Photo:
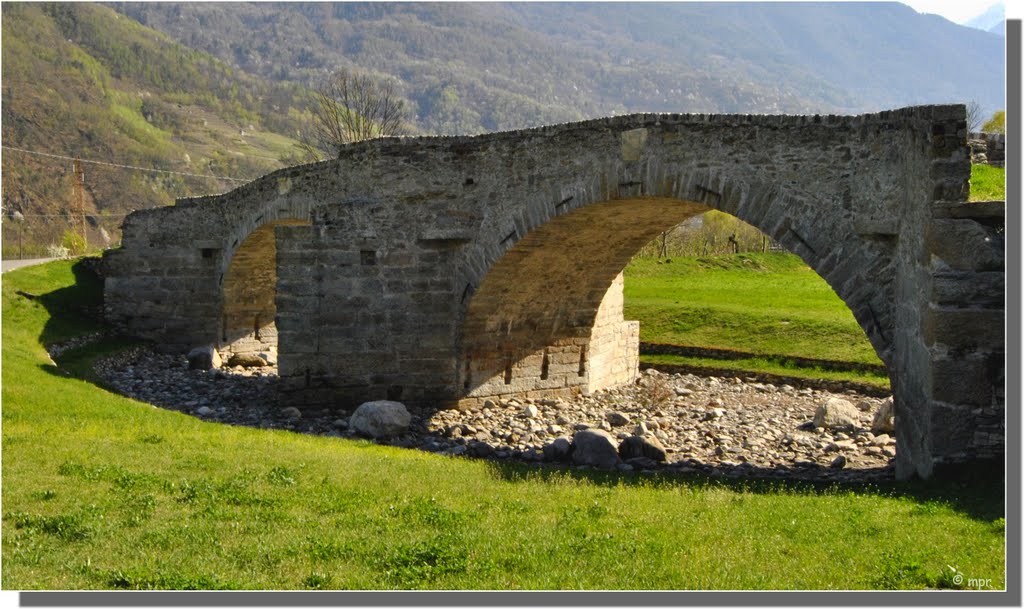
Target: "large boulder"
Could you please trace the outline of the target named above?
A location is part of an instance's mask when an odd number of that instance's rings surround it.
[[[859,426],[859,411],[853,404],[844,399],[831,397],[818,407],[814,415],[813,422],[815,426],[830,429],[852,429]]]
[[[895,430],[895,424],[894,417],[895,415],[893,397],[891,396],[884,400],[881,404],[876,412],[871,425],[871,432],[876,435],[885,434],[892,434]]]
[[[665,448],[655,436],[651,435],[645,436],[630,436],[623,440],[619,447],[618,451],[621,458],[625,461],[632,459],[641,457],[660,462],[666,461],[667,455]]]
[[[606,469],[612,469],[622,463],[617,448],[614,438],[606,432],[598,429],[588,429],[577,432],[573,437],[572,463],[579,465],[588,465]]]
[[[358,433],[373,438],[384,438],[399,435],[408,430],[411,422],[411,415],[402,403],[386,400],[362,403],[349,418],[349,428]]]
[[[222,361],[218,352],[212,345],[207,345],[194,348],[188,352],[187,357],[190,369],[201,370],[209,370],[215,368],[220,368]]]

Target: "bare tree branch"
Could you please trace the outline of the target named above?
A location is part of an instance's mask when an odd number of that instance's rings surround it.
[[[978,132],[984,119],[982,111],[980,104],[976,101],[972,100],[966,104],[966,121],[969,132]]]
[[[343,146],[349,143],[386,136],[400,135],[404,132],[405,102],[395,94],[392,82],[378,83],[368,76],[342,68],[320,83],[312,93],[310,107],[313,117],[310,131],[301,135],[299,148],[309,160],[318,160],[325,157],[338,157]]]

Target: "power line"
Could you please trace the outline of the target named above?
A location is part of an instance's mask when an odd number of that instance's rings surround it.
[[[219,176],[156,169],[91,160],[79,159],[72,157],[41,152],[23,149],[5,145],[1,145],[3,149],[34,155],[70,161],[80,160],[80,162],[126,169],[158,173],[213,179],[224,180],[236,182],[247,182],[251,180]]]

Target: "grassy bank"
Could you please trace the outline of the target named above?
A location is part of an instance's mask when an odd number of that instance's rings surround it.
[[[788,253],[765,253],[675,259],[664,263],[651,259],[635,259],[625,270],[625,314],[627,318],[641,320],[641,341],[743,351],[765,356],[791,356],[867,364],[881,363],[851,312],[826,283],[796,256]]]
[[[970,201],[1005,200],[1005,183],[1006,177],[1005,168],[993,167],[988,165],[974,164],[972,169]]]
[[[210,424],[113,395],[49,362],[40,341],[58,341],[96,329],[79,307],[95,302],[97,288],[83,276],[77,285],[68,263],[60,262],[3,275],[3,510],[2,583],[5,589],[153,588],[296,589],[308,588],[603,589],[846,589],[957,586],[951,566],[967,577],[991,578],[993,588],[1004,586],[1002,484],[998,476],[874,487],[818,487],[805,484],[657,478],[578,471],[543,470],[439,456],[351,441]],[[67,355],[80,371],[96,350],[95,345]],[[31,301],[16,290],[38,295]]]
[[[891,386],[887,375],[870,371],[840,371],[823,369],[818,367],[808,367],[798,366],[774,357],[760,357],[725,360],[705,357],[696,357],[667,354],[641,354],[640,359],[641,363],[657,366],[683,366],[709,370],[733,371],[772,375],[779,377],[792,377],[811,380],[844,381],[886,390]]]

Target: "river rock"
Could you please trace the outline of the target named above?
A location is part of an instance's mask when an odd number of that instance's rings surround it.
[[[816,411],[813,420],[814,426],[829,429],[851,429],[857,427],[859,419],[859,412],[855,406],[845,399],[830,396]]]
[[[621,443],[618,450],[621,458],[626,461],[635,458],[641,457],[664,463],[668,457],[664,447],[656,437],[652,436],[630,436]]]
[[[884,434],[891,434],[895,432],[894,415],[895,415],[893,397],[890,396],[883,401],[876,412],[872,422],[871,429],[872,433],[877,435]]]
[[[629,417],[622,413],[617,411],[613,411],[606,414],[606,419],[611,426],[618,427],[628,425],[630,421]]]
[[[543,447],[543,455],[545,460],[555,462],[564,461],[568,461],[572,453],[572,446],[568,438],[560,437]]]
[[[189,365],[189,369],[198,370],[209,370],[215,368],[219,368],[223,363],[218,351],[212,346],[208,345],[194,348],[188,352],[187,357]]]
[[[784,475],[809,479],[832,478],[875,480],[891,478],[896,443],[891,434],[872,434],[867,430],[881,400],[857,393],[781,387],[778,392],[749,378],[740,382],[709,379],[687,374],[667,374],[658,378],[667,388],[692,390],[692,396],[651,404],[648,390],[639,385],[628,385],[573,398],[567,401],[506,398],[483,400],[482,407],[459,410],[410,409],[410,427],[397,436],[376,441],[450,454],[462,453],[482,458],[507,458],[535,461],[556,438],[564,436],[545,456],[571,462],[573,430],[603,427],[620,446],[635,430],[662,445],[668,457],[663,463],[646,457],[620,458],[635,469],[662,469],[673,457],[683,470],[713,472],[722,464],[746,460],[757,471],[781,470]],[[105,381],[122,393],[147,402],[223,423],[345,437],[357,435],[336,409],[303,408],[301,419],[288,418],[278,400],[279,379],[273,367],[215,369],[196,374],[184,354],[159,354],[141,347],[98,360],[95,368]],[[858,426],[854,430],[816,428],[811,417],[828,397],[842,398],[871,410],[858,412]],[[632,420],[628,425],[612,428],[606,415],[614,410]],[[828,469],[839,455],[848,458],[843,469]],[[539,410],[535,417],[522,416],[531,404]],[[702,421],[710,409],[710,420]],[[616,462],[608,455],[607,465]]]
[[[269,365],[267,361],[258,355],[247,353],[236,353],[231,355],[227,363],[229,367],[239,366],[243,368],[253,368],[264,367]]]
[[[374,438],[381,438],[399,435],[407,431],[411,422],[411,415],[402,403],[386,400],[380,400],[363,403],[353,413],[349,420],[350,429],[358,433]]]
[[[495,451],[493,446],[487,442],[483,441],[475,441],[468,444],[467,448],[468,454],[475,457],[484,458],[488,457],[494,454]]]
[[[721,408],[713,408],[706,411],[703,417],[702,421],[709,421],[721,418],[725,415],[726,411]]]
[[[598,429],[587,429],[576,433],[573,437],[572,447],[573,445],[572,459],[573,463],[579,465],[589,465],[606,469],[614,469],[621,461],[614,438],[606,432]]]

